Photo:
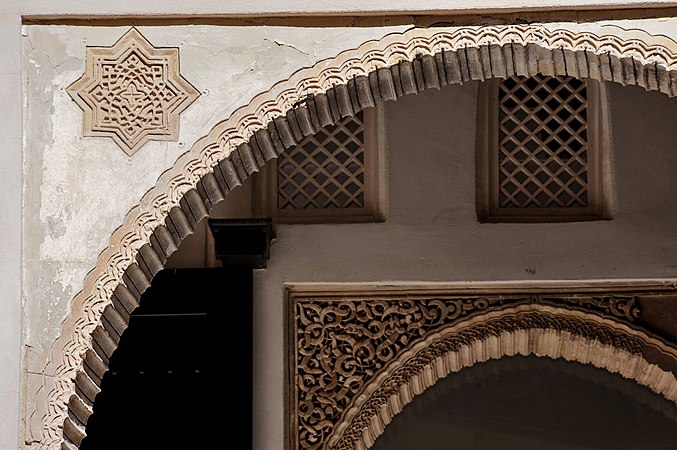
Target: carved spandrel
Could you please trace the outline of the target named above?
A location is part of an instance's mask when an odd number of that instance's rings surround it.
[[[343,434],[335,445],[329,445],[337,450],[352,450],[356,448],[355,444],[360,441],[363,430],[370,426],[372,418],[376,416],[391,396],[395,394],[415,377],[420,376],[425,367],[429,367],[435,360],[450,352],[455,351],[476,341],[499,336],[503,333],[513,333],[518,330],[541,329],[557,330],[581,336],[586,338],[617,349],[621,349],[631,354],[640,354],[645,345],[641,339],[623,334],[607,327],[593,325],[577,318],[553,316],[539,312],[529,312],[518,315],[491,319],[482,324],[436,341],[426,348],[420,351],[386,379],[378,389],[370,395],[368,400],[351,421],[351,425]]]
[[[561,297],[550,300],[555,303],[559,300],[571,305],[580,307],[584,309],[596,310],[619,319],[626,320],[632,322],[641,317],[641,310],[637,296],[574,296],[570,297]],[[546,296],[545,300],[549,300]]]
[[[294,303],[295,364],[298,446],[305,449],[323,448],[334,431],[334,426],[363,389],[389,362],[412,344],[438,329],[469,316],[508,306],[526,304],[547,304],[588,311],[620,321],[632,322],[641,317],[636,295],[550,295],[530,294],[474,296],[451,298],[415,298],[359,299],[305,298]],[[621,336],[608,336],[595,330],[587,330],[583,325],[545,321],[542,326],[579,332],[637,353],[637,342],[625,343]],[[500,330],[537,324],[545,319],[536,316],[528,323],[501,323]],[[489,326],[487,333],[500,333]]]

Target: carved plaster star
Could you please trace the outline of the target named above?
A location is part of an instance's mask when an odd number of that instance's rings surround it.
[[[68,92],[84,112],[84,136],[109,136],[130,156],[149,140],[172,141],[178,140],[180,114],[199,97],[200,92],[179,73],[179,48],[156,48],[133,27],[111,47],[87,47],[85,73],[68,88]]]

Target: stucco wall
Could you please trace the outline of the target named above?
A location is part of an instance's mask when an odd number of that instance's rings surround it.
[[[3,107],[0,113],[0,142],[2,142],[2,153],[0,167],[0,207],[3,212],[0,218],[0,292],[0,411],[0,448],[14,448],[17,442],[19,423],[19,415],[21,348],[21,235],[22,143],[21,128],[22,118],[21,71],[20,34],[20,18],[7,15],[0,15],[0,41],[4,43],[0,48],[0,103]]]
[[[677,258],[673,252],[677,245],[677,209],[673,197],[677,182],[673,174],[677,166],[677,154],[674,149],[677,130],[674,126],[677,101],[636,88],[607,84],[612,120],[613,173],[616,210],[613,220],[551,224],[480,224],[475,218],[475,118],[477,83],[467,84],[404,98],[397,103],[386,103],[386,123],[389,184],[387,222],[380,224],[278,226],[279,239],[273,248],[273,260],[265,279],[279,272],[284,279],[292,280],[301,277],[309,281],[329,276],[334,281],[391,280],[499,280],[528,278],[561,279],[675,276]],[[309,265],[301,270],[292,261],[307,260]]]
[[[81,287],[85,275],[94,265],[97,255],[106,245],[113,230],[119,226],[128,211],[187,147],[206,134],[213,125],[260,92],[267,90],[275,81],[284,79],[300,67],[307,66],[390,31],[403,29],[351,28],[225,27],[207,26],[139,27],[140,32],[155,46],[179,46],[182,73],[203,95],[182,116],[179,142],[151,142],[129,158],[108,138],[82,138],[82,112],[64,90],[83,73],[85,46],[111,46],[129,27],[76,27],[28,26],[24,40],[27,114],[26,125],[24,207],[24,227],[28,230],[24,242],[24,289],[26,322],[25,341],[30,349],[27,356],[28,371],[37,373],[45,366],[45,353],[58,334],[62,322],[69,309],[69,302]]]

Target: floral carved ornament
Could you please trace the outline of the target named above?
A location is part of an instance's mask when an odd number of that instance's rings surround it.
[[[486,292],[479,295],[441,292],[431,296],[410,292],[391,294],[384,292],[349,295],[328,291],[304,292],[302,287],[289,290],[290,391],[289,404],[291,416],[290,447],[296,449],[312,449],[361,450],[369,448],[391,419],[410,399],[447,374],[480,361],[515,354],[534,354],[577,361],[608,369],[611,373],[619,373],[671,398],[675,375],[639,362],[654,343],[651,338],[626,326],[635,323],[641,316],[640,300],[645,294],[634,292],[528,292],[512,293]],[[675,361],[677,349],[667,346],[664,357]],[[467,359],[456,368],[449,364],[455,358]]]

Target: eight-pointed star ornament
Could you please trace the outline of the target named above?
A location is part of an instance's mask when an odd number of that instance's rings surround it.
[[[111,47],[87,47],[85,73],[66,90],[84,112],[84,136],[101,136],[110,137],[130,156],[149,140],[178,141],[179,125],[179,114],[199,97],[199,91],[179,74],[179,48],[156,48],[133,27]]]

